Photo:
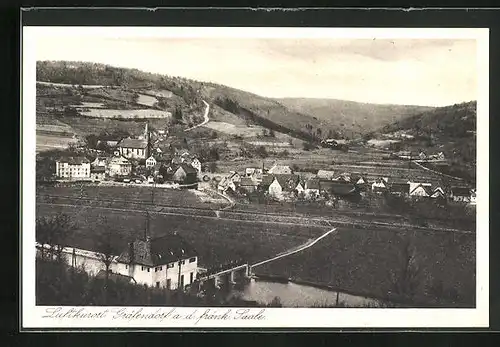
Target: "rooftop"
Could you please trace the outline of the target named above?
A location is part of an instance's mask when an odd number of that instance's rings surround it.
[[[66,158],[62,158],[58,160],[58,162],[63,163],[67,163],[71,165],[79,165],[89,163],[91,162],[86,158],[84,157],[68,157]]]
[[[128,148],[132,148],[143,149],[147,147],[147,141],[142,139],[135,139],[125,138],[127,139],[123,139],[118,145],[120,147]]]
[[[130,244],[128,248],[118,257],[117,261],[123,263],[130,263],[132,259],[133,263],[154,267],[152,266],[164,265],[179,260],[197,256],[196,250],[183,238],[177,234],[173,233],[160,237],[152,238],[146,241],[144,240],[137,240]],[[131,258],[131,250],[133,254]]]

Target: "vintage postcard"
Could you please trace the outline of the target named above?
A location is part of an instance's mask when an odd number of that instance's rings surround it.
[[[22,27],[22,328],[281,328],[488,327],[488,253],[488,114],[488,29],[400,28],[52,27]]]

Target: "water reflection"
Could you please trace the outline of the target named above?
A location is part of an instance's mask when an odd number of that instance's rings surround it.
[[[375,307],[380,305],[377,300],[360,296],[356,296],[340,292],[337,299],[337,292],[293,283],[280,283],[253,279],[242,288],[237,289],[233,289],[233,294],[238,295],[243,299],[251,301],[255,301],[265,304],[270,304],[277,296],[283,307],[294,307],[335,306],[338,301],[342,305],[350,307]]]

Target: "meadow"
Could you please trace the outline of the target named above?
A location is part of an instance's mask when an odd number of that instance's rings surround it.
[[[400,271],[404,260],[400,255],[406,241],[414,248],[419,270],[416,279],[417,285],[415,298],[425,301],[433,301],[437,295],[440,300],[464,304],[473,307],[475,303],[475,235],[463,235],[447,233],[419,233],[415,236],[404,230],[397,232],[377,229],[373,230],[340,227],[338,234],[328,236],[305,251],[262,265],[252,270],[257,274],[284,276],[296,280],[328,285],[343,290],[361,295],[371,295],[384,298],[394,292],[392,276]]]
[[[171,112],[166,111],[150,109],[123,110],[113,109],[103,109],[97,108],[95,109],[91,109],[79,111],[80,114],[87,117],[100,118],[128,119],[136,119],[140,118],[144,119],[155,118],[168,118],[171,116]]]
[[[159,236],[176,231],[195,247],[199,254],[201,266],[208,267],[213,266],[233,260],[244,259],[253,263],[270,257],[307,242],[312,235],[318,236],[325,232],[327,228],[283,225],[274,224],[256,221],[242,221],[209,219],[198,216],[179,216],[152,214],[150,218],[149,233],[152,237]],[[37,204],[36,216],[49,216],[61,213],[69,215],[76,225],[76,230],[71,233],[68,243],[72,246],[90,250],[95,249],[98,237],[106,227],[111,229],[114,236],[114,246],[117,253],[121,252],[127,245],[128,241],[143,237],[146,226],[146,213],[138,211],[102,210],[96,207],[51,205]],[[100,217],[105,213],[107,224],[103,225]]]

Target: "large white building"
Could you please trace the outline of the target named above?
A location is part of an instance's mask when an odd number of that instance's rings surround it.
[[[146,159],[148,156],[148,144],[146,140],[142,139],[132,139],[128,138],[122,140],[118,145],[119,153],[126,158],[133,159]]]
[[[137,240],[129,245],[127,249],[116,259],[117,264],[113,270],[117,273],[134,278],[137,283],[159,288],[176,289],[180,287],[184,289],[187,285],[191,285],[196,280],[198,267],[198,257],[196,251],[180,236],[176,234],[169,234],[164,236],[156,238],[148,238],[145,240]]]
[[[81,179],[90,178],[90,171],[91,165],[89,160],[84,157],[71,157],[62,159],[56,161],[56,176],[60,178],[71,179]]]
[[[126,176],[130,174],[132,170],[132,165],[129,160],[128,160],[122,156],[115,156],[108,159],[106,163],[105,169],[106,171],[106,175],[110,177],[121,176]]]
[[[166,288],[174,290],[180,287],[184,289],[196,280],[198,271],[198,257],[196,252],[183,238],[176,234],[170,234],[157,238],[149,238],[145,240],[137,240],[129,244],[126,250],[118,256],[112,256],[112,261],[110,265],[110,270],[113,275],[120,275],[129,278],[131,282],[151,287]],[[83,267],[87,273],[94,276],[105,270],[102,254],[97,252],[69,247],[65,247],[62,252],[63,258],[68,264],[74,267]],[[51,246],[36,243],[37,256],[41,256],[42,248],[47,253]]]

